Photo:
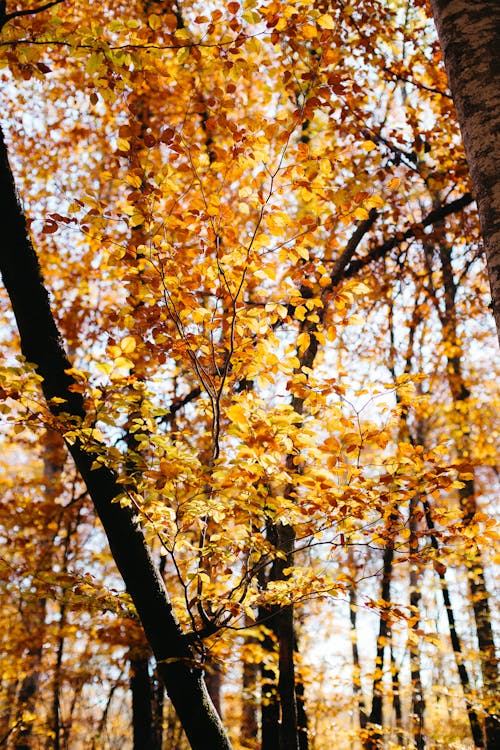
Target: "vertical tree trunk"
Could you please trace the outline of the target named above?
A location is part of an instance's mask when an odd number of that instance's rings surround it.
[[[392,689],[392,697],[395,720],[397,743],[400,747],[404,746],[404,740],[402,728],[402,715],[399,670],[396,663],[393,644],[391,641],[390,654],[391,675]]]
[[[152,679],[150,673],[150,659],[147,653],[139,653],[132,650],[130,657],[130,686],[132,698],[133,750],[161,750],[161,745],[158,744],[158,735],[154,712],[154,692]]]
[[[486,712],[485,726],[486,744],[487,749],[500,747],[500,722],[496,717],[498,710],[497,700],[500,689],[497,657],[493,633],[490,602],[484,572],[481,551],[475,541],[471,538],[469,558],[466,562],[468,583],[478,642]],[[470,393],[463,376],[463,353],[458,330],[458,318],[456,305],[457,285],[454,279],[451,250],[443,236],[438,247],[443,283],[444,310],[436,303],[443,331],[443,338],[449,345],[450,354],[447,355],[447,372],[449,387],[454,401],[462,407],[456,412],[465,423],[468,418],[467,412]],[[463,486],[459,490],[459,499],[465,525],[473,523],[477,509],[475,479],[470,479],[463,482]],[[471,455],[467,424],[459,424],[459,438],[456,443],[458,458],[465,458]],[[476,728],[471,724],[473,735]]]
[[[22,682],[18,696],[19,714],[25,713],[34,715],[39,689],[42,655],[45,636],[45,623],[47,604],[46,599],[42,597],[33,602],[34,611],[30,612],[30,639],[28,647],[28,671]],[[61,478],[65,457],[65,451],[62,439],[54,430],[47,429],[43,437],[43,477],[44,481],[43,508],[51,511],[55,500],[61,491]],[[40,557],[37,566],[39,570],[50,570],[52,566],[54,532],[50,531],[40,535],[39,541]],[[13,743],[16,750],[29,750],[33,745],[32,739],[33,721],[21,723],[21,728]]]
[[[297,729],[299,750],[309,750],[309,742],[308,719],[306,709],[304,682],[301,675],[296,673],[295,680],[295,690],[297,706]],[[295,636],[294,652],[298,655],[299,651],[299,643],[296,633]]]
[[[437,571],[440,581],[443,599],[445,607],[450,634],[450,638],[460,680],[466,703],[466,708],[474,744],[476,748],[484,748],[483,734],[479,718],[470,700],[471,688],[471,684],[468,672],[464,663],[464,657],[461,642],[456,627],[455,617],[445,576],[445,570],[444,566],[437,566]],[[428,528],[431,532],[431,543],[436,552],[439,548],[438,542],[434,533],[434,523],[432,519],[431,509],[428,502],[425,498],[423,502],[426,521]]]
[[[277,750],[279,746],[279,705],[277,689],[277,669],[273,663],[277,639],[273,629],[273,620],[269,618],[269,609],[261,607],[259,611],[259,619],[266,623],[267,631],[264,636],[262,643],[263,652],[268,655],[263,660],[261,666],[261,750]],[[259,578],[263,580],[263,574]]]
[[[257,702],[256,698],[258,679],[258,664],[255,658],[254,650],[257,646],[257,639],[249,634],[245,634],[245,641],[242,651],[242,661],[243,665],[242,674],[242,711],[240,735],[240,743],[243,748],[250,750],[257,750],[258,746],[258,725]],[[250,627],[252,622],[247,614],[245,617],[245,626]]]
[[[458,117],[479,212],[482,234],[485,246],[495,319],[500,339],[500,171],[498,167],[500,163],[500,76],[498,66],[498,52],[500,48],[500,5],[497,0],[430,0],[442,50],[450,88]]]
[[[410,669],[411,691],[411,711],[413,734],[416,750],[425,750],[424,719],[425,705],[420,667],[420,650],[418,644],[418,639],[411,639],[410,644]],[[419,548],[415,515],[415,509],[419,498],[415,496],[410,500],[409,516],[410,536],[409,541],[410,561],[410,609],[413,622],[412,629],[417,630],[420,624],[420,599],[421,599],[419,566],[418,561]]]
[[[357,598],[356,585],[354,581],[354,573],[350,550],[349,552],[353,581],[349,586],[350,623],[351,627],[352,668],[352,690],[358,714],[359,727],[362,731],[366,728],[367,718],[366,708],[361,683],[361,672],[358,645],[357,614]]]
[[[372,705],[367,725],[368,730],[364,744],[365,750],[375,750],[382,746],[383,719],[383,677],[385,649],[388,643],[389,627],[387,616],[387,611],[381,611],[380,615],[375,667],[375,675],[373,680]],[[384,550],[381,592],[381,600],[387,608],[390,599],[390,590],[394,553],[394,547],[391,541],[392,536],[390,528],[392,520],[390,516],[386,525],[388,540],[387,545]]]

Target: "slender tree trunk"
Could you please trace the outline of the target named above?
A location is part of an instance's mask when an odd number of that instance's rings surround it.
[[[416,750],[425,750],[424,718],[425,712],[425,704],[420,667],[420,651],[417,638],[410,640],[410,660],[411,700],[411,712],[414,742]],[[419,549],[415,511],[419,498],[415,496],[410,500],[409,516],[410,536],[409,540],[410,560],[410,609],[413,623],[412,630],[418,630],[420,623],[420,611],[421,587],[418,558]]]
[[[274,656],[276,651],[277,639],[273,626],[274,622],[268,608],[262,606],[259,610],[259,620],[265,622],[267,630],[264,635],[262,642],[262,649],[267,656],[263,660],[261,666],[261,750],[277,750],[279,746],[279,704],[277,688],[277,666],[274,662]],[[260,574],[261,586],[265,586],[264,574]],[[274,531],[276,527],[271,527],[270,532]]]
[[[130,658],[130,686],[132,698],[133,750],[161,750],[161,745],[158,745],[158,736],[154,712],[154,695],[152,678],[150,674],[150,659],[147,653],[135,653],[132,650]]]
[[[22,721],[23,714],[28,714],[34,716],[35,705],[39,689],[43,642],[45,630],[46,599],[40,599],[33,616],[39,622],[39,633],[33,633],[33,640],[28,649],[27,673],[22,682],[17,699],[18,706],[17,710],[19,726],[19,730],[14,739],[13,746],[16,750],[31,750],[33,743],[33,720]]]
[[[469,558],[466,562],[468,584],[476,629],[486,709],[485,730],[487,750],[495,749],[500,746],[500,721],[497,717],[499,709],[498,700],[500,689],[498,663],[493,632],[489,594],[486,585],[481,552],[475,541],[471,538]],[[464,421],[459,424],[459,438],[456,443],[458,457],[463,459],[469,456],[471,448],[469,442],[467,424],[470,393],[463,376],[463,353],[458,331],[458,318],[456,304],[457,286],[453,273],[451,249],[443,237],[438,245],[443,283],[444,310],[436,303],[443,331],[443,337],[449,346],[450,353],[447,357],[447,372],[449,387],[455,403],[461,405],[456,414]],[[459,490],[459,499],[465,525],[473,523],[477,509],[475,481],[473,478],[463,482],[463,486]]]
[[[404,746],[404,741],[402,727],[402,715],[399,670],[396,663],[393,644],[391,641],[390,654],[391,675],[392,689],[392,698],[395,720],[397,743],[400,747]]]
[[[61,674],[64,650],[64,629],[66,622],[66,605],[63,603],[60,608],[60,617],[58,627],[59,631],[56,660],[52,690],[52,719],[53,741],[53,750],[60,750],[62,729],[61,724],[61,712],[60,697],[62,678]]]
[[[240,735],[240,743],[243,748],[250,750],[257,750],[258,746],[258,735],[259,731],[258,722],[257,694],[258,676],[258,664],[255,658],[254,650],[257,646],[257,639],[249,634],[245,634],[245,641],[242,651],[242,711]],[[245,617],[245,626],[250,627],[253,622],[247,614]]]
[[[309,742],[308,719],[306,709],[304,682],[300,674],[296,673],[295,682],[295,690],[297,706],[297,727],[299,750],[309,750]],[[299,650],[299,641],[296,634],[295,640],[294,651],[298,656]]]
[[[28,671],[22,682],[18,697],[19,711],[20,716],[23,712],[34,715],[39,689],[42,657],[45,635],[45,622],[47,606],[47,601],[43,597],[36,600],[33,605],[34,610],[29,613],[29,620],[30,636],[28,650]],[[43,504],[43,513],[48,508],[50,512],[54,506],[54,502],[61,492],[61,477],[66,453],[64,444],[59,434],[48,428],[43,437],[43,477],[44,481]],[[40,532],[39,544],[40,557],[36,567],[40,570],[51,570],[53,562],[53,549],[54,531]],[[32,733],[33,729],[33,721],[21,723],[21,728],[14,741],[14,747],[18,750],[29,750],[33,745]]]
[[[350,559],[353,581],[349,586],[349,598],[350,614],[351,636],[352,658],[352,690],[358,714],[359,727],[362,731],[366,728],[367,720],[367,715],[361,682],[361,671],[358,646],[357,611],[357,597],[356,586],[354,579],[353,561]],[[351,557],[350,549],[349,556]]]
[[[97,456],[77,438],[68,448],[87,487],[108,539],[113,557],[134,602],[166,687],[194,750],[225,750],[231,746],[206,690],[201,669],[197,665],[193,651],[175,616],[163,581],[153,561],[141,530],[137,525],[132,512],[115,501],[123,492],[112,471],[105,467],[92,469]],[[0,218],[3,231],[3,240],[0,252],[0,267],[4,283],[10,298],[20,334],[22,351],[28,362],[34,363],[43,379],[42,388],[51,411],[57,416],[64,412],[78,422],[85,418],[83,397],[71,388],[75,383],[71,373],[71,365],[66,355],[50,308],[48,294],[43,282],[38,261],[27,232],[25,217],[19,205],[3,135],[0,131]],[[65,399],[62,405],[53,399]]]
[[[380,615],[375,667],[375,675],[373,680],[372,699],[372,704],[367,726],[368,731],[364,744],[365,750],[375,750],[382,746],[383,719],[383,677],[385,648],[388,644],[389,626],[387,609],[381,611]],[[388,543],[384,550],[381,592],[381,599],[386,609],[389,605],[390,597],[390,590],[394,553],[393,545],[391,541],[391,532],[390,528],[392,517],[389,517],[387,524]]]
[[[466,702],[466,709],[471,729],[472,737],[476,748],[484,748],[484,742],[483,735],[479,718],[470,701],[471,688],[471,684],[468,672],[464,663],[464,657],[461,642],[456,627],[455,619],[445,575],[445,569],[444,565],[437,565],[436,568],[440,581],[442,594],[450,633],[450,638],[460,681]],[[433,548],[438,552],[440,546],[434,533],[435,529],[430,507],[428,502],[425,498],[423,502],[426,521],[428,528],[431,532],[431,543]]]
[[[457,112],[478,207],[482,233],[485,246],[492,297],[492,304],[498,332],[500,338],[500,100],[500,75],[498,65],[498,52],[500,48],[500,5],[497,0],[430,0],[449,80],[449,85]]]
[[[295,668],[294,655],[295,649],[294,608],[292,603],[282,607],[276,616],[279,641],[279,668],[278,689],[281,713],[280,732],[280,750],[299,750],[298,741],[298,724],[295,682]],[[286,580],[285,569],[293,565],[294,557],[295,535],[293,527],[289,525],[278,524],[278,531],[279,549],[285,553],[285,559],[278,558],[273,566],[273,580]]]

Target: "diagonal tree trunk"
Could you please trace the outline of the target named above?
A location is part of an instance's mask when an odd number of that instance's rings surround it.
[[[129,509],[123,508],[116,500],[123,492],[112,471],[105,467],[92,469],[96,457],[78,439],[68,447],[91,497],[108,539],[113,557],[136,607],[168,693],[178,713],[192,747],[197,750],[228,750],[230,744],[206,690],[202,672],[196,662],[192,649],[175,616],[163,581],[153,561],[142,532]],[[65,412],[77,424],[86,417],[82,395],[70,389],[75,383],[71,375],[71,365],[67,357],[50,308],[48,293],[44,285],[37,257],[28,234],[24,215],[18,201],[3,135],[0,131],[0,216],[4,234],[0,255],[0,268],[19,330],[22,351],[27,361],[33,363],[43,379],[42,388],[49,407],[56,417]],[[64,399],[64,404],[53,402],[53,398]]]

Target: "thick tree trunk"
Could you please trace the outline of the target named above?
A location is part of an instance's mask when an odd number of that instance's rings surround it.
[[[91,470],[96,457],[77,439],[69,449],[91,497],[108,539],[112,554],[135,605],[157,662],[160,673],[193,749],[206,750],[228,750],[230,744],[206,690],[201,669],[195,662],[194,654],[176,619],[163,581],[153,561],[142,532],[131,512],[115,501],[123,492],[112,471],[104,467]],[[83,397],[70,389],[75,382],[68,371],[71,367],[64,350],[50,307],[37,258],[27,232],[25,217],[18,202],[3,135],[0,130],[0,218],[3,231],[3,239],[0,251],[0,268],[18,326],[22,351],[28,362],[34,363],[43,379],[42,388],[50,408],[55,415],[66,413],[77,423],[85,417]],[[54,397],[65,400],[62,406],[52,401]]]
[[[498,52],[500,48],[500,3],[496,0],[430,0],[443,54],[451,92],[457,112],[478,207],[482,233],[485,246],[492,297],[492,304],[498,333],[500,339],[500,171],[498,167],[500,163],[500,76],[498,64]]]

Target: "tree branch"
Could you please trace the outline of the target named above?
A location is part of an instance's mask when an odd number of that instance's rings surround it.
[[[437,223],[447,216],[459,212],[474,201],[472,194],[468,192],[459,198],[432,211],[420,222],[413,224],[405,231],[398,234],[373,248],[363,257],[353,261],[347,267],[344,272],[343,278],[351,278],[368,265],[374,261],[380,259],[388,254],[391,250],[407,240],[417,237],[423,228]]]
[[[5,24],[14,18],[31,15],[35,15],[40,13],[64,2],[66,0],[53,0],[43,5],[31,9],[27,9],[18,11],[14,11],[10,13],[6,13],[6,0],[0,0],[0,32]]]

